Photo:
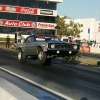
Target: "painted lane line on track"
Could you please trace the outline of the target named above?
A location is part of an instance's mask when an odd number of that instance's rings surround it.
[[[75,100],[69,97],[59,93],[46,87],[39,84],[28,79],[24,77],[14,73],[8,70],[1,67],[0,68],[0,69],[5,71],[11,74],[24,80],[29,82],[34,85],[40,87],[42,89],[52,93],[57,96],[63,98],[65,100]]]

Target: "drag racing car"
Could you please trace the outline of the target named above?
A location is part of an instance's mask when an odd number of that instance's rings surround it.
[[[69,63],[74,63],[76,58],[76,56],[80,49],[80,45],[76,43],[65,42],[60,40],[57,36],[53,35],[31,35],[29,36],[25,39],[23,43],[19,44],[16,46],[16,50],[18,55],[18,62],[20,63],[24,63],[26,62],[26,58],[27,59],[30,57],[38,60],[42,65],[47,65],[45,64],[49,65],[53,59],[57,57],[62,57],[67,59],[65,60]]]

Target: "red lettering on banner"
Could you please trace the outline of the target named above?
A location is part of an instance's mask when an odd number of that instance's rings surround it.
[[[8,12],[15,13],[28,14],[37,14],[38,10],[37,8],[33,8],[25,7],[15,6],[5,5],[1,5],[0,3],[0,12]]]
[[[45,28],[54,28],[56,26],[54,24],[44,23],[38,23],[38,27]]]
[[[31,24],[27,22],[26,23],[24,22],[19,22],[18,26],[23,27],[31,27]]]
[[[22,8],[20,12],[21,13],[30,14],[34,14],[34,10],[36,9],[32,8]]]
[[[16,22],[12,22],[6,21],[4,25],[9,26],[17,26],[17,23]]]
[[[37,28],[37,23],[35,22],[29,22],[31,21],[27,22],[29,21],[25,21],[11,20],[0,20],[0,26],[5,26],[16,27],[29,28]]]

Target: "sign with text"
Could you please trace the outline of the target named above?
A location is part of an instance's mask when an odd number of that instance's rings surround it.
[[[56,24],[54,23],[47,23],[35,22],[27,21],[13,20],[0,19],[0,26],[6,26],[11,27],[15,27],[28,28],[34,28],[47,29],[51,29],[55,30],[55,28]]]
[[[56,18],[57,14],[57,10],[50,10],[42,9],[38,9],[38,15],[51,16],[55,16]]]
[[[17,6],[5,5],[1,5],[0,3],[0,12],[4,12],[17,13],[26,14],[37,15],[38,11],[38,9],[36,8],[23,7]]]
[[[15,27],[28,28],[37,28],[37,23],[35,22],[25,21],[13,20],[9,20],[1,19],[0,22],[0,26],[4,26]]]
[[[54,23],[45,23],[37,22],[37,28],[46,29],[55,29],[56,24]]]
[[[39,15],[52,16],[57,16],[57,10],[50,10],[42,9],[34,8],[26,7],[16,6],[8,5],[4,5],[0,4],[0,12],[4,12],[15,13],[26,14],[35,15]]]
[[[40,10],[40,14],[49,15],[53,15],[53,11],[47,10]]]

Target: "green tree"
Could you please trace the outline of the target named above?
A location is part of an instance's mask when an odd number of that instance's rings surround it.
[[[83,27],[83,24],[77,23],[74,22],[74,20],[70,20],[68,32],[70,35],[75,36],[78,34],[80,34],[81,31],[80,28]]]
[[[81,27],[83,27],[83,25],[79,23],[75,23],[74,20],[69,19],[67,16],[62,16],[64,17],[57,16],[56,20],[57,26],[61,27],[57,29],[57,35],[62,35],[67,34],[73,36],[78,35],[76,34],[80,34],[81,31],[80,30]],[[68,23],[66,23],[66,21],[68,18],[70,22]]]
[[[67,29],[66,18],[68,17],[64,16],[64,17],[57,16],[56,20],[57,26],[61,27],[57,29],[57,35],[62,35],[66,34]]]

